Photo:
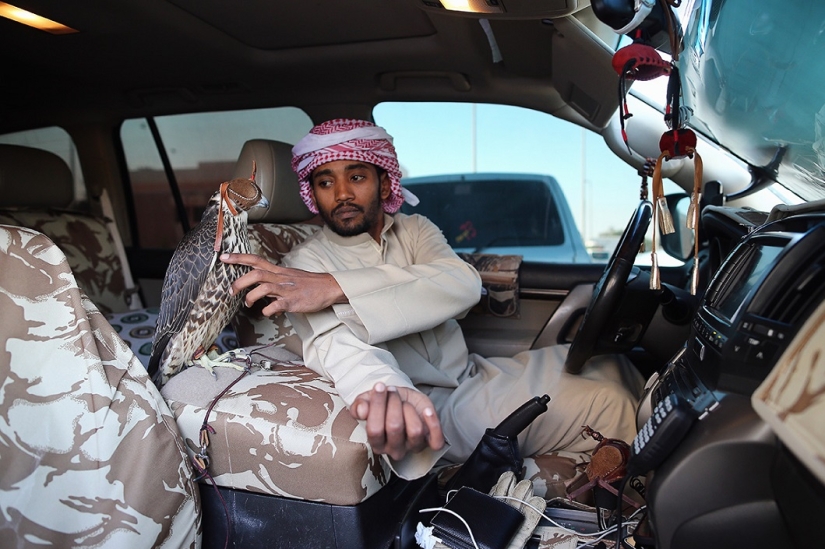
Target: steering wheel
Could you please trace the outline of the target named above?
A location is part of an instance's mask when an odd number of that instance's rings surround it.
[[[642,201],[634,212],[601,276],[594,289],[593,295],[571,345],[565,363],[566,372],[578,375],[582,370],[585,362],[592,356],[598,340],[611,316],[615,314],[634,262],[634,258],[639,252],[652,218],[653,206],[649,201]]]

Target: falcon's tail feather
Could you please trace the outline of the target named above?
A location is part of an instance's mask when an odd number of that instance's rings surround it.
[[[149,375],[157,385],[155,378],[159,373],[159,366],[165,350],[172,335],[171,333],[167,333],[160,338],[153,346],[153,349],[147,367],[147,371]]]

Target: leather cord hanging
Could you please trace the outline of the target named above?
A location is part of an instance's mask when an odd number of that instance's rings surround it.
[[[221,250],[224,222],[224,211],[223,206],[225,203],[229,210],[230,214],[234,216],[238,214],[233,202],[228,196],[230,182],[225,182],[220,185],[220,200],[218,216],[218,221],[214,246],[213,249],[217,255]],[[252,173],[249,181],[255,181],[256,173],[257,169],[255,159],[252,162]]]
[[[687,212],[686,223],[687,228],[693,230],[694,238],[694,250],[693,265],[691,276],[690,290],[692,295],[696,295],[698,291],[699,279],[699,218],[701,211],[701,193],[703,174],[703,162],[700,155],[695,149],[689,150],[689,155],[694,159],[694,185],[690,200],[690,205]]]
[[[232,215],[237,215],[237,211],[234,206],[233,202],[228,198],[227,193],[229,185],[229,182],[225,182],[220,185],[220,200],[218,216],[218,220],[214,248],[215,253],[219,253],[221,249],[224,223],[224,211],[223,206],[226,205]]]
[[[651,274],[649,287],[653,290],[657,290],[661,289],[661,282],[657,254],[657,234],[672,234],[675,230],[672,218],[667,207],[666,201],[663,190],[662,169],[662,163],[670,158],[670,153],[666,150],[661,152],[655,164],[652,180],[653,228],[651,258]]]

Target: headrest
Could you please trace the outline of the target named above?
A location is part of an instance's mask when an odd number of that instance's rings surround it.
[[[313,217],[301,199],[299,191],[300,187],[298,179],[291,167],[292,145],[279,141],[260,139],[246,141],[243,147],[233,173],[233,178],[249,178],[252,173],[252,164],[254,159],[257,167],[256,182],[269,202],[268,209],[254,208],[249,212],[249,222],[292,223],[305,221]]]
[[[74,198],[74,186],[72,174],[67,164],[59,156],[44,150],[8,144],[0,144],[0,207],[28,207],[45,208],[52,207],[63,208],[69,206]]]

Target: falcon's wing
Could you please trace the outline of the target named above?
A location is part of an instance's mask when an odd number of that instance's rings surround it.
[[[205,212],[200,223],[185,235],[175,250],[164,279],[161,302],[156,331],[154,335],[149,369],[151,373],[157,366],[170,337],[180,331],[187,319],[200,290],[207,276],[215,255],[213,247],[217,228],[218,206],[211,204]]]

